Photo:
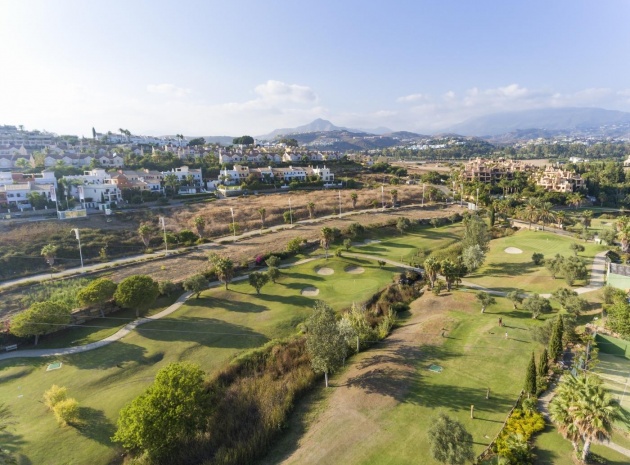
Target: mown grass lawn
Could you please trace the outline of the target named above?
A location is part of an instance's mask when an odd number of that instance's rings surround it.
[[[383,230],[373,230],[366,235],[368,243],[352,249],[354,252],[383,257],[396,261],[408,263],[415,260],[424,261],[424,251],[443,249],[461,240],[463,228],[461,223],[444,225],[436,228],[429,226],[416,226],[410,229],[403,234],[392,236],[391,231]],[[370,243],[371,240],[380,241]]]
[[[487,255],[485,263],[480,269],[464,278],[465,280],[478,285],[508,292],[517,289],[534,293],[550,293],[561,287],[568,287],[561,275],[554,279],[544,265],[535,266],[531,258],[533,253],[542,253],[545,258],[552,258],[557,254],[567,256],[574,255],[569,246],[576,241],[585,247],[585,251],[578,255],[585,263],[589,272],[595,254],[606,249],[606,247],[546,232],[530,230],[521,230],[510,236],[490,241],[490,250]],[[509,247],[514,247],[523,251],[519,254],[510,254],[504,251]],[[583,286],[588,281],[576,281],[575,287]]]
[[[535,465],[574,465],[575,462],[571,458],[573,451],[571,443],[562,437],[553,426],[548,425],[544,431],[536,436],[534,442],[534,453],[536,457]],[[604,446],[595,444],[591,449],[593,453],[603,457],[608,465],[625,465],[629,463],[629,458]]]
[[[258,346],[273,338],[286,336],[296,331],[296,326],[306,318],[316,299],[326,300],[337,310],[366,299],[390,281],[396,269],[389,267],[380,269],[377,264],[362,260],[335,258],[311,262],[282,271],[283,276],[278,283],[265,286],[259,296],[246,282],[232,283],[229,292],[220,287],[203,292],[200,299],[192,299],[167,318],[143,325],[120,341],[94,351],[52,359],[17,359],[0,362],[0,399],[12,412],[15,422],[4,445],[22,457],[20,463],[51,463],[78,464],[108,464],[121,453],[110,441],[120,408],[144,390],[152,381],[157,370],[174,361],[187,360],[199,363],[208,374],[216,371],[241,350]],[[85,426],[60,428],[41,401],[43,393],[53,384],[67,386],[70,397],[75,397],[81,405],[81,416],[85,421]],[[301,290],[308,286],[320,288],[318,297],[302,297]],[[63,368],[46,372],[46,366],[53,361],[63,361]],[[364,268],[363,274],[350,274],[343,271],[350,265]],[[331,268],[335,273],[326,277],[314,271],[323,266]]]

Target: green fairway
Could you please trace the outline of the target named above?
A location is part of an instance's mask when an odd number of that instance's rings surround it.
[[[367,244],[359,247],[354,247],[352,251],[387,258],[396,261],[408,263],[412,260],[424,261],[423,251],[443,249],[461,240],[463,228],[460,222],[452,225],[446,225],[436,228],[429,226],[417,226],[407,231],[402,235],[392,236],[381,230],[370,231],[369,239]],[[372,240],[381,242],[369,242]],[[420,251],[421,256],[417,257]]]
[[[263,288],[260,296],[245,282],[232,284],[229,291],[217,288],[204,292],[200,299],[192,299],[169,317],[141,326],[121,341],[93,351],[59,358],[31,359],[17,359],[0,362],[0,403],[5,403],[13,413],[16,424],[11,428],[6,447],[25,455],[24,463],[48,463],[49,457],[58,457],[68,464],[107,464],[121,453],[110,442],[118,412],[123,405],[142,392],[152,381],[157,370],[174,361],[187,360],[199,363],[206,372],[213,373],[241,350],[258,346],[273,338],[286,336],[296,331],[296,327],[309,314],[315,299],[322,299],[339,309],[368,298],[392,279],[395,268],[380,268],[374,263],[357,259],[331,258],[311,262],[282,271],[282,277],[277,284],[269,284]],[[66,386],[70,397],[75,397],[81,405],[81,416],[85,421],[84,427],[58,427],[53,416],[41,402],[43,392],[53,384]],[[317,287],[320,291],[317,297],[301,296],[303,287]],[[47,372],[45,367],[53,361],[63,361],[62,369]],[[361,274],[350,274],[343,270],[348,266],[361,266],[365,271]],[[334,273],[324,276],[314,272],[319,267],[330,267]]]
[[[585,251],[578,255],[584,260],[589,271],[595,254],[606,249],[606,247],[585,242],[547,232],[528,230],[520,230],[513,235],[491,241],[485,264],[478,270],[464,279],[474,284],[507,292],[517,289],[534,293],[550,293],[558,288],[567,286],[564,280],[560,277],[553,279],[544,265],[536,266],[531,259],[533,253],[541,253],[547,258],[551,258],[558,254],[565,256],[574,255],[569,247],[573,242],[578,242],[585,247]],[[505,250],[511,247],[522,250],[522,254],[509,254]],[[577,281],[574,285],[579,286],[585,285],[586,281]]]

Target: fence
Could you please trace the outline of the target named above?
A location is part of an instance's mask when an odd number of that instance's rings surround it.
[[[518,407],[522,400],[525,393],[522,389],[518,398],[510,411],[507,416],[501,428],[497,434],[487,447],[476,459],[475,463],[481,463],[482,460],[485,460],[494,454],[493,447],[498,438],[503,431],[506,426],[507,422],[516,408]]]

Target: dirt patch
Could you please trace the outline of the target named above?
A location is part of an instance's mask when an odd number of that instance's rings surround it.
[[[310,287],[306,287],[301,290],[301,295],[309,297],[313,297],[318,295],[319,294],[319,290],[318,288],[309,286]]]
[[[389,410],[405,400],[408,392],[417,378],[417,361],[424,359],[427,346],[443,344],[444,339],[441,335],[443,329],[449,329],[450,322],[444,312],[453,307],[456,300],[452,295],[433,296],[425,295],[410,305],[411,317],[390,335],[382,344],[358,356],[352,365],[343,374],[332,381],[332,390],[326,408],[309,427],[307,433],[301,438],[298,448],[281,463],[292,464],[342,463],[350,461],[353,452],[346,446],[367,441],[375,435],[386,434],[386,426],[377,421],[382,412]],[[426,359],[427,365],[432,360]],[[345,434],[334,434],[341,431]]]
[[[347,273],[352,274],[361,274],[365,272],[365,270],[363,267],[351,265],[347,267],[343,270]]]
[[[504,248],[504,252],[508,254],[521,254],[524,252],[519,248],[513,247],[509,247],[505,249]]]

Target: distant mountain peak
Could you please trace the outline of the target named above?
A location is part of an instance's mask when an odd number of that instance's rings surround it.
[[[270,140],[281,136],[288,136],[294,134],[320,132],[328,132],[346,130],[346,128],[336,126],[331,122],[322,118],[318,118],[311,122],[311,123],[293,128],[287,128],[277,129],[268,134],[256,138]]]

